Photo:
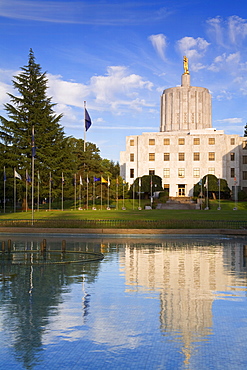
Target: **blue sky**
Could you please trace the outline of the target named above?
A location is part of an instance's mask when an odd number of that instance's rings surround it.
[[[65,114],[61,122],[64,127],[66,135],[83,138],[83,108],[85,100],[93,123],[87,134],[86,140],[96,144],[100,149],[102,157],[118,161],[120,151],[125,150],[125,136],[159,131],[160,119],[160,97],[164,89],[179,85],[183,71],[183,55],[188,56],[192,85],[205,87],[209,89],[212,95],[212,105],[213,127],[229,133],[243,135],[243,128],[247,121],[247,6],[245,0],[231,1],[220,0],[203,2],[199,0],[184,1],[144,0],[124,2],[120,0],[97,1],[25,0],[0,0],[0,114],[4,114],[2,105],[8,101],[7,92],[14,93],[11,80],[28,61],[29,48],[33,49],[36,59],[49,78],[49,87],[48,94],[53,97],[52,102],[57,103],[56,112]]]

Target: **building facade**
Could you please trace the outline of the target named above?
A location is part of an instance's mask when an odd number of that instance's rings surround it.
[[[193,187],[203,177],[208,174],[212,174],[219,178],[226,179],[229,187],[235,194],[235,189],[247,191],[247,138],[236,135],[225,134],[223,130],[212,129],[211,96],[207,88],[190,86],[190,75],[188,69],[184,67],[184,73],[182,77],[181,86],[165,89],[161,97],[161,113],[160,132],[146,133],[126,137],[126,150],[120,153],[120,174],[130,186],[137,177],[141,177],[145,175],[159,175],[162,179],[163,187],[168,191],[171,197],[193,197]]]

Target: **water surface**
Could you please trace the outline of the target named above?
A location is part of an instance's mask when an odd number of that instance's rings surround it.
[[[12,237],[12,256],[0,259],[0,368],[9,369],[184,369],[247,369],[247,239],[230,237],[180,237],[173,236],[140,238],[94,238],[66,236],[58,238],[47,236],[47,252],[44,259],[37,259],[43,239],[37,236],[22,238]],[[78,252],[91,251],[104,253],[104,260],[84,263],[52,263],[63,262],[64,254],[58,253],[55,258],[49,250],[61,250],[62,239],[66,241],[67,254],[65,260],[76,260]]]

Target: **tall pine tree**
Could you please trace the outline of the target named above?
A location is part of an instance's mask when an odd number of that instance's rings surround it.
[[[51,173],[54,188],[53,195],[56,195],[56,187],[58,187],[57,192],[59,192],[61,173],[69,171],[70,165],[68,165],[70,156],[66,138],[60,122],[62,115],[56,115],[54,111],[54,105],[51,101],[52,98],[47,96],[47,81],[46,73],[42,73],[40,65],[36,63],[33,51],[30,48],[28,64],[21,68],[21,72],[13,78],[13,86],[19,93],[15,96],[9,93],[10,102],[4,105],[8,118],[0,115],[0,138],[2,143],[1,149],[4,153],[2,160],[2,165],[4,165],[9,177],[13,172],[15,166],[24,179],[26,170],[31,174],[31,168],[32,150],[31,146],[32,136],[32,127],[34,127],[36,152],[35,161],[35,174],[39,171],[41,182],[40,190],[41,190],[40,196],[48,197],[49,182]],[[24,192],[25,187],[25,183],[18,182],[19,186],[19,193]]]

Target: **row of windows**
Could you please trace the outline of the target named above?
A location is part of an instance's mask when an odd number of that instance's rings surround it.
[[[185,145],[185,138],[178,138],[178,145]],[[215,145],[215,138],[208,138],[208,144],[211,145]],[[193,140],[193,144],[196,145],[200,145],[200,138],[194,138]],[[170,145],[170,138],[164,138],[163,143],[165,145]],[[155,145],[155,139],[149,139],[149,145]],[[235,138],[231,138],[230,140],[230,144],[233,145],[235,145]],[[134,146],[135,144],[135,143],[134,139],[130,139],[130,146]]]
[[[193,160],[196,161],[200,161],[200,152],[194,152],[193,155]],[[180,161],[184,161],[185,159],[185,153],[178,153],[178,160]],[[208,154],[209,160],[215,160],[215,153],[213,152],[209,152]],[[149,153],[149,161],[155,161],[155,153]],[[164,161],[170,161],[170,153],[164,153]],[[233,161],[235,160],[235,154],[236,153],[232,152],[230,154],[230,160]],[[242,158],[242,162],[243,164],[247,164],[247,156],[243,156]],[[134,162],[134,153],[130,153],[130,162]]]
[[[196,178],[200,178],[200,168],[194,168],[193,171],[193,177]],[[178,177],[180,178],[184,178],[185,176],[185,168],[179,168],[178,171]],[[164,168],[163,173],[164,178],[169,178],[170,176],[170,168]],[[209,168],[208,169],[208,174],[216,175],[215,174],[215,168],[211,167]],[[231,168],[230,170],[230,174],[231,178],[235,178],[235,168]],[[130,178],[134,178],[134,169],[130,169]],[[247,171],[243,171],[243,180],[247,180]],[[149,171],[149,175],[155,175],[155,171],[154,169],[150,169]]]
[[[210,161],[214,161],[215,159],[215,152],[209,152],[208,155],[208,160]],[[193,155],[193,160],[196,161],[200,161],[200,153],[198,152],[194,152]],[[185,161],[185,153],[178,153],[178,161]],[[155,153],[149,153],[149,161],[155,161]],[[170,161],[170,153],[164,153],[164,161]],[[130,162],[134,162],[134,153],[130,153]]]

